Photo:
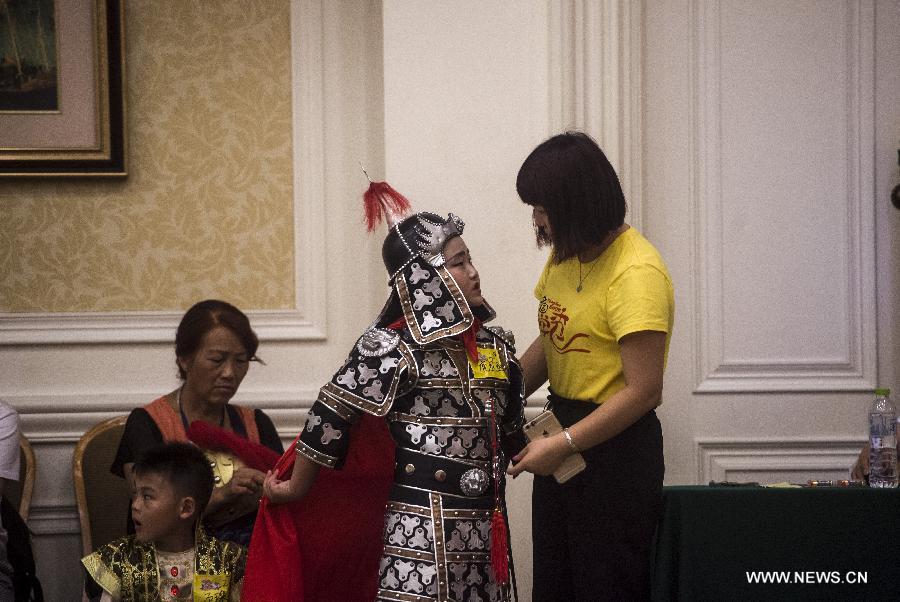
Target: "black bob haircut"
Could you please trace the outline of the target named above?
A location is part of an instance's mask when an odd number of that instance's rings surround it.
[[[539,245],[548,242],[552,244],[555,262],[561,262],[601,243],[607,234],[623,225],[627,206],[617,174],[598,144],[587,134],[573,131],[553,136],[536,147],[524,161],[518,173],[516,185],[518,195],[525,204],[542,207],[546,211],[551,230],[552,241],[539,237]]]
[[[133,465],[133,474],[139,476],[151,474],[159,475],[172,486],[179,497],[193,497],[196,507],[196,518],[200,517],[209,501],[214,487],[214,476],[209,461],[201,450],[193,444],[175,442],[156,445],[147,449]]]

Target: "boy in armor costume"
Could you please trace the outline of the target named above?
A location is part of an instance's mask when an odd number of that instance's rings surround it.
[[[384,509],[381,554],[372,565],[372,588],[358,592],[354,600],[425,601],[511,600],[503,495],[507,459],[524,446],[522,379],[511,336],[500,328],[482,326],[495,315],[481,295],[480,281],[462,237],[463,221],[451,214],[445,219],[431,213],[418,213],[404,219],[396,217],[409,203],[384,183],[373,183],[367,195],[368,207],[383,206],[391,228],[383,247],[383,259],[390,275],[391,296],[373,325],[361,336],[342,366],[321,389],[297,441],[294,468],[267,475],[263,490],[272,504],[295,501],[310,489],[320,467],[341,468],[353,445],[354,423],[374,417],[385,419],[395,450],[392,482]],[[255,536],[250,554],[253,565],[258,542]],[[310,585],[304,584],[308,600]]]

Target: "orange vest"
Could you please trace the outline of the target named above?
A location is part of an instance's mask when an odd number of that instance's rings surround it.
[[[187,442],[188,440],[181,416],[172,407],[164,395],[144,407],[161,432],[164,442]],[[249,440],[255,443],[261,443],[253,409],[242,406],[234,405],[243,423]]]

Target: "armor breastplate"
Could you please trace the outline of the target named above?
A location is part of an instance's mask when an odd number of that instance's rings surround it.
[[[500,414],[506,408],[508,381],[499,377],[499,373],[491,378],[475,378],[462,344],[455,340],[445,339],[428,345],[413,347],[413,354],[419,377],[414,387],[394,403],[389,417],[392,434],[399,447],[420,453],[476,465],[488,465],[491,456],[490,417],[485,411],[486,402],[491,400]],[[501,348],[502,357],[490,336],[476,342],[479,347],[506,363],[505,350]]]

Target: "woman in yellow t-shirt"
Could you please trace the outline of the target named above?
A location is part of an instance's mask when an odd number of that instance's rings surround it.
[[[517,177],[517,190],[522,201],[533,207],[533,219],[539,246],[549,245],[552,251],[535,288],[540,334],[521,358],[527,396],[549,379],[551,409],[566,429],[561,433],[532,443],[514,458],[513,476],[525,470],[535,474],[533,494],[534,602],[649,599],[652,539],[660,510],[664,465],[661,427],[654,410],[661,402],[663,375],[674,316],[674,293],[668,271],[659,253],[638,231],[624,222],[626,203],[616,173],[598,145],[586,134],[575,132],[554,136],[537,147],[524,162]],[[586,470],[560,486],[551,475],[569,454],[581,452],[587,462]]]

